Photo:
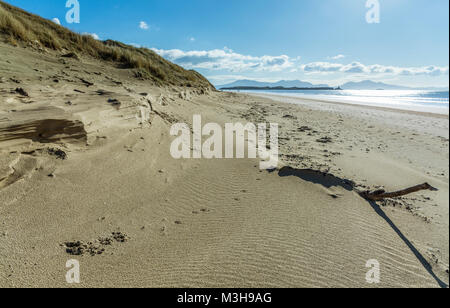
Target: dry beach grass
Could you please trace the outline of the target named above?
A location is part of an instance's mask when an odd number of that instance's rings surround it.
[[[212,87],[210,83],[200,75],[193,71],[188,71],[176,65],[165,60],[149,49],[143,48],[138,48],[113,41],[100,41],[95,39],[89,35],[81,35],[73,32],[48,20],[42,18],[0,1],[0,32],[4,40],[14,45],[31,44],[41,48],[48,48],[53,50],[71,52],[75,56],[74,52],[79,53],[120,65],[126,68],[137,69],[140,76],[146,77],[159,84],[169,84],[181,86],[206,87]]]

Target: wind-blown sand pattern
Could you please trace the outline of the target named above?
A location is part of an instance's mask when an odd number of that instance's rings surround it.
[[[81,286],[111,287],[445,287],[448,283],[448,206],[448,118],[425,115],[304,101],[291,104],[284,98],[262,97],[172,86],[158,87],[138,79],[127,70],[117,69],[86,58],[60,60],[59,55],[8,46],[0,43],[0,76],[0,287],[65,287],[66,260],[75,258],[81,262]],[[275,172],[259,171],[259,160],[174,160],[170,155],[170,125],[177,122],[192,122],[192,114],[202,114],[203,120],[222,124],[228,122],[276,122],[280,124],[280,148],[282,164]],[[425,192],[376,204],[362,199],[356,191],[383,186],[390,191],[425,181],[438,188],[439,192]],[[366,284],[366,261],[377,258],[381,266],[381,284]]]

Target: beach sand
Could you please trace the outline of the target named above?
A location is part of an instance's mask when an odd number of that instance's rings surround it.
[[[88,59],[60,59],[54,55],[0,44],[0,254],[0,287],[442,287],[448,285],[449,243],[449,143],[448,117],[278,97],[216,92],[203,93],[193,88],[159,88],[137,79],[129,71],[112,68]],[[227,123],[232,122],[279,123],[280,167],[272,172],[260,170],[257,159],[200,159],[174,160],[170,154],[172,123],[191,123],[193,114],[201,114],[204,122]],[[428,182],[440,190],[419,192],[397,200],[369,204],[356,191],[383,187],[389,191],[423,183]],[[70,258],[80,261],[81,284],[69,285],[66,281],[66,263]],[[380,265],[380,284],[367,284],[368,260],[377,260]]]

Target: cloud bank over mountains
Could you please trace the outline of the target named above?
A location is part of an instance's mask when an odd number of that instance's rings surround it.
[[[410,76],[425,75],[434,76],[447,75],[449,72],[449,67],[432,66],[416,67],[405,67],[389,66],[378,64],[367,65],[359,62],[352,62],[347,64],[332,62],[313,62],[304,64],[300,62],[300,57],[292,58],[286,55],[271,56],[267,55],[261,56],[255,56],[239,54],[228,48],[199,51],[185,51],[178,49],[165,50],[152,48],[152,50],[169,60],[174,62],[189,69],[202,69],[214,71],[245,72],[255,72],[266,71],[270,72],[291,71],[299,71],[309,74],[329,74],[333,73],[354,74],[379,75],[395,75]],[[344,59],[344,55],[339,55],[331,58],[338,60]]]
[[[306,78],[317,83],[343,84],[344,82],[368,79],[375,79],[381,81],[394,81],[401,77],[404,85],[413,84],[420,75],[421,81],[427,79],[429,84],[433,84],[436,77],[440,78],[439,84],[448,79],[449,67],[436,65],[403,67],[379,64],[366,64],[356,61],[350,62],[349,56],[339,55],[327,57],[325,62],[305,62],[299,57],[293,58],[287,55],[270,55],[256,56],[241,54],[226,47],[222,49],[185,51],[180,49],[168,49],[170,50],[152,48],[156,53],[173,62],[187,69],[201,70],[216,85],[243,79],[266,80],[277,80],[289,78]]]
[[[424,75],[437,76],[447,74],[449,73],[449,67],[428,66],[420,67],[403,67],[387,66],[378,64],[372,65],[365,65],[359,62],[353,62],[349,64],[345,64],[325,62],[315,62],[301,65],[301,70],[307,73],[342,73],[365,74],[401,75],[406,76]]]

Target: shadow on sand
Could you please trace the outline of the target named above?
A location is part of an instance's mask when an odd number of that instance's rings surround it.
[[[296,169],[289,167],[284,167],[279,170],[278,175],[281,177],[295,176],[305,181],[311,182],[315,184],[319,184],[327,188],[335,187],[339,187],[343,188],[348,191],[352,191],[354,188],[354,182],[336,177],[334,175],[310,169]]]
[[[378,204],[372,201],[368,201],[368,202],[376,213],[388,223],[391,227],[403,241],[413,253],[428,273],[434,278],[441,288],[448,288],[448,285],[438,278],[434,272],[432,266],[406,237],[380,207]]]
[[[355,184],[351,180],[342,179],[331,174],[321,172],[310,169],[296,169],[289,167],[284,167],[279,170],[278,175],[281,177],[295,176],[301,179],[315,184],[319,184],[327,188],[336,187],[341,187],[348,191],[353,191]],[[368,202],[373,210],[383,219],[387,222],[387,223],[408,247],[425,269],[433,278],[441,288],[448,288],[448,285],[436,276],[431,265],[410,241],[406,237],[380,207],[375,201]]]

